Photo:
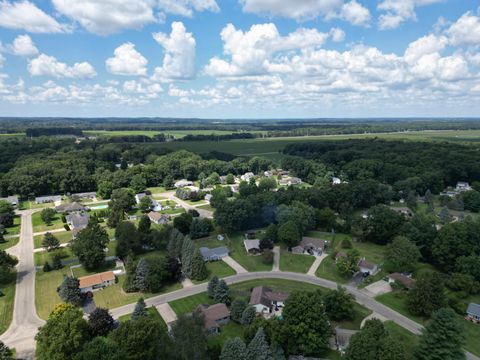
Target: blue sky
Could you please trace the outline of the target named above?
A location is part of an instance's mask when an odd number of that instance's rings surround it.
[[[479,2],[471,0],[147,0],[0,0],[0,116],[139,116],[229,118],[473,116],[479,116],[480,19]]]

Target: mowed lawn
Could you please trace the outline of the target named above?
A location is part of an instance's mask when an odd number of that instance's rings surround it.
[[[14,302],[16,286],[15,281],[14,283],[4,286],[5,285],[0,286],[3,292],[4,296],[0,297],[0,334],[3,334],[8,328],[12,320],[14,307]]]
[[[41,218],[41,213],[40,211],[33,214],[32,215],[32,221],[33,231],[34,233],[48,231],[50,230],[63,228],[64,226],[63,222],[61,220],[61,215],[57,214],[55,214],[55,215],[51,224],[52,225],[49,225],[45,224],[43,220]]]
[[[68,231],[64,231],[60,232],[56,232],[51,234],[56,237],[59,241],[62,244],[67,243],[72,240],[72,232]],[[45,235],[36,235],[38,236],[34,236],[34,247],[35,249],[40,248],[42,248],[42,242]]]
[[[405,350],[406,360],[414,360],[413,353],[414,349],[418,343],[418,336],[398,325],[392,321],[386,321],[383,326],[387,329],[391,336],[400,342]]]
[[[20,237],[18,236],[14,236],[16,237],[5,239],[5,242],[0,243],[0,250],[5,250],[16,245],[17,245],[20,240]]]
[[[231,251],[230,256],[247,270],[252,272],[259,271],[272,271],[272,264],[267,264],[263,263],[261,255],[249,255],[246,251],[243,242],[244,238],[243,234],[236,233],[230,236],[228,241],[227,239],[227,245]]]
[[[13,226],[5,228],[6,233],[5,234],[6,236],[11,235],[17,235],[20,233],[21,227],[21,216],[16,215],[15,217],[14,215],[14,221]]]
[[[148,307],[147,310],[149,317],[154,320],[165,330],[167,330],[167,326],[160,314],[156,308],[152,306],[153,307]],[[132,316],[132,314],[126,314],[128,315],[121,316],[118,320],[121,322],[123,322],[131,320]]]
[[[282,245],[280,253],[280,270],[282,271],[302,273],[307,273],[311,266],[315,260],[315,256],[300,254],[293,254],[286,249]]]
[[[213,277],[216,276],[219,278],[224,278],[230,276],[237,274],[236,273],[231,267],[221,260],[219,261],[206,262],[206,266],[208,273],[208,277],[204,280],[200,281],[192,280],[193,283],[196,284],[202,283],[208,281]]]

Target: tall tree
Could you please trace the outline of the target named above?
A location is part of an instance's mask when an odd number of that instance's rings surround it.
[[[408,292],[407,307],[412,314],[421,316],[430,317],[432,313],[438,310],[444,306],[446,302],[446,298],[444,292],[444,283],[441,275],[434,272],[428,272],[420,275],[416,280],[414,288]]]
[[[423,332],[418,345],[415,351],[415,359],[422,360],[437,360],[441,359],[458,360],[466,359],[465,353],[462,348],[465,342],[465,328],[453,310],[445,308],[437,311],[432,317],[432,321],[428,323]]]
[[[83,345],[90,340],[89,328],[87,322],[83,317],[83,312],[72,305],[59,304],[50,315],[45,325],[40,328],[35,338],[37,346],[36,351],[36,359],[41,360],[69,360],[74,358],[77,354],[81,352]]]
[[[137,302],[135,306],[134,310],[132,314],[132,320],[135,320],[133,321],[146,317],[148,317],[148,313],[147,311],[145,302],[143,298],[140,298]]]
[[[240,299],[236,299],[232,301],[231,308],[230,307],[231,315],[231,319],[236,322],[240,323],[244,311],[247,306],[247,304],[244,300]]]
[[[93,359],[98,360],[126,360],[125,355],[121,353],[117,345],[113,340],[102,337],[96,337],[91,341],[84,345],[81,352],[77,354],[74,360],[89,360]]]
[[[218,277],[215,275],[214,275],[209,282],[207,288],[207,293],[209,297],[213,299],[215,295],[215,291],[219,281]]]
[[[254,319],[256,315],[256,312],[254,307],[249,305],[243,311],[240,323],[243,325],[250,325]]]
[[[199,250],[200,249],[195,249],[194,256],[193,254],[191,265],[191,278],[194,280],[200,281],[206,279],[208,275],[208,271],[206,267],[205,262],[202,255]]]
[[[65,302],[71,304],[75,306],[80,306],[82,303],[81,293],[79,287],[79,281],[75,278],[68,276],[66,276],[57,290],[59,297]]]
[[[195,251],[195,247],[193,243],[189,238],[185,238],[183,242],[181,259],[182,265],[182,270],[184,274],[188,277],[192,277],[192,262]]]
[[[40,212],[40,216],[42,220],[46,225],[50,226],[55,217],[56,213],[56,212],[54,209],[50,208],[45,208]]]
[[[109,238],[106,230],[96,223],[89,223],[87,227],[79,232],[75,238],[71,242],[71,248],[73,253],[78,257],[81,264],[89,270],[97,269],[104,261],[107,246],[109,242]]]
[[[263,328],[259,328],[255,336],[249,344],[247,348],[247,359],[266,360],[273,360],[273,356],[265,335]]]
[[[174,338],[173,351],[180,360],[203,359],[207,357],[207,335],[204,329],[204,320],[196,311],[190,316],[184,315],[180,315],[171,329],[172,338]]]
[[[385,253],[385,266],[387,271],[394,272],[411,272],[415,270],[417,263],[421,256],[417,246],[405,237],[399,236],[394,239],[391,243],[387,245]]]
[[[117,226],[115,230],[116,248],[116,255],[121,259],[125,259],[127,255],[131,253],[138,254],[141,250],[140,235],[137,230],[134,224],[128,221],[121,221]]]
[[[287,221],[279,227],[278,232],[278,240],[286,245],[286,246],[291,247],[297,246],[301,239],[301,234],[297,225],[292,221]]]
[[[230,304],[230,290],[228,286],[224,280],[223,279],[219,281],[219,282],[215,289],[214,296],[213,298],[216,303],[219,303]]]
[[[337,290],[328,290],[323,296],[323,300],[326,312],[329,318],[336,321],[345,320],[349,320],[353,319],[354,315],[354,305],[355,303],[353,295],[347,293],[345,288],[339,286]]]
[[[135,288],[139,291],[143,292],[147,292],[149,288],[148,283],[148,279],[150,268],[149,270],[149,265],[146,259],[142,258],[139,262],[136,268],[135,272],[135,276],[133,282]]]
[[[221,354],[219,360],[240,360],[255,359],[253,358],[247,358],[247,351],[245,343],[238,337],[233,337],[235,338],[230,338],[224,343]]]
[[[12,350],[1,341],[0,342],[0,360],[14,360],[13,354]]]
[[[405,221],[403,215],[398,213],[384,205],[378,205],[369,209],[367,217],[363,224],[363,236],[368,240],[383,245],[389,243],[398,233]]]
[[[88,324],[90,328],[91,332],[93,336],[105,336],[109,333],[115,329],[115,321],[109,312],[109,310],[104,308],[97,308],[89,314],[88,319]]]
[[[50,252],[51,251],[58,249],[60,247],[60,243],[59,241],[52,233],[48,232],[44,235],[42,242],[42,246],[45,250]]]

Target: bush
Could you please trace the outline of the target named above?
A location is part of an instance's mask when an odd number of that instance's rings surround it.
[[[52,268],[48,261],[46,261],[43,267],[43,271],[45,272],[49,272],[53,269]]]
[[[66,231],[70,231],[70,226],[69,228],[68,224],[64,224],[64,227]]]
[[[341,248],[346,249],[351,249],[352,247],[352,243],[349,239],[345,239],[343,240],[342,240],[341,244]]]
[[[66,216],[62,214],[61,219],[62,223],[66,224],[67,223]]]
[[[273,252],[269,250],[264,250],[262,254],[262,263],[266,265],[270,265],[273,264],[274,256]]]

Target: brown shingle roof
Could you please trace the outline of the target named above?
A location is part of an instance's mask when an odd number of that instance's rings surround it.
[[[88,276],[81,277],[78,279],[80,284],[79,283],[79,288],[81,289],[96,285],[102,284],[107,281],[110,281],[115,280],[115,275],[112,271],[108,271],[106,272],[100,273]]]
[[[389,275],[389,278],[400,283],[409,289],[413,288],[414,284],[415,284],[415,280],[404,275],[399,273],[393,273]]]
[[[324,240],[317,238],[307,237],[303,237],[301,243],[300,241],[300,246],[304,246],[303,247],[312,245],[313,246],[316,248],[324,249],[325,244],[325,240]]]
[[[261,304],[265,306],[270,306],[272,301],[284,301],[288,298],[289,294],[284,292],[273,292],[270,288],[263,286],[256,286],[252,291],[249,303],[252,305]]]
[[[205,328],[209,329],[215,327],[219,327],[216,321],[226,318],[230,316],[230,311],[226,305],[222,303],[218,303],[210,306],[206,305],[200,305],[196,308],[204,315]]]

